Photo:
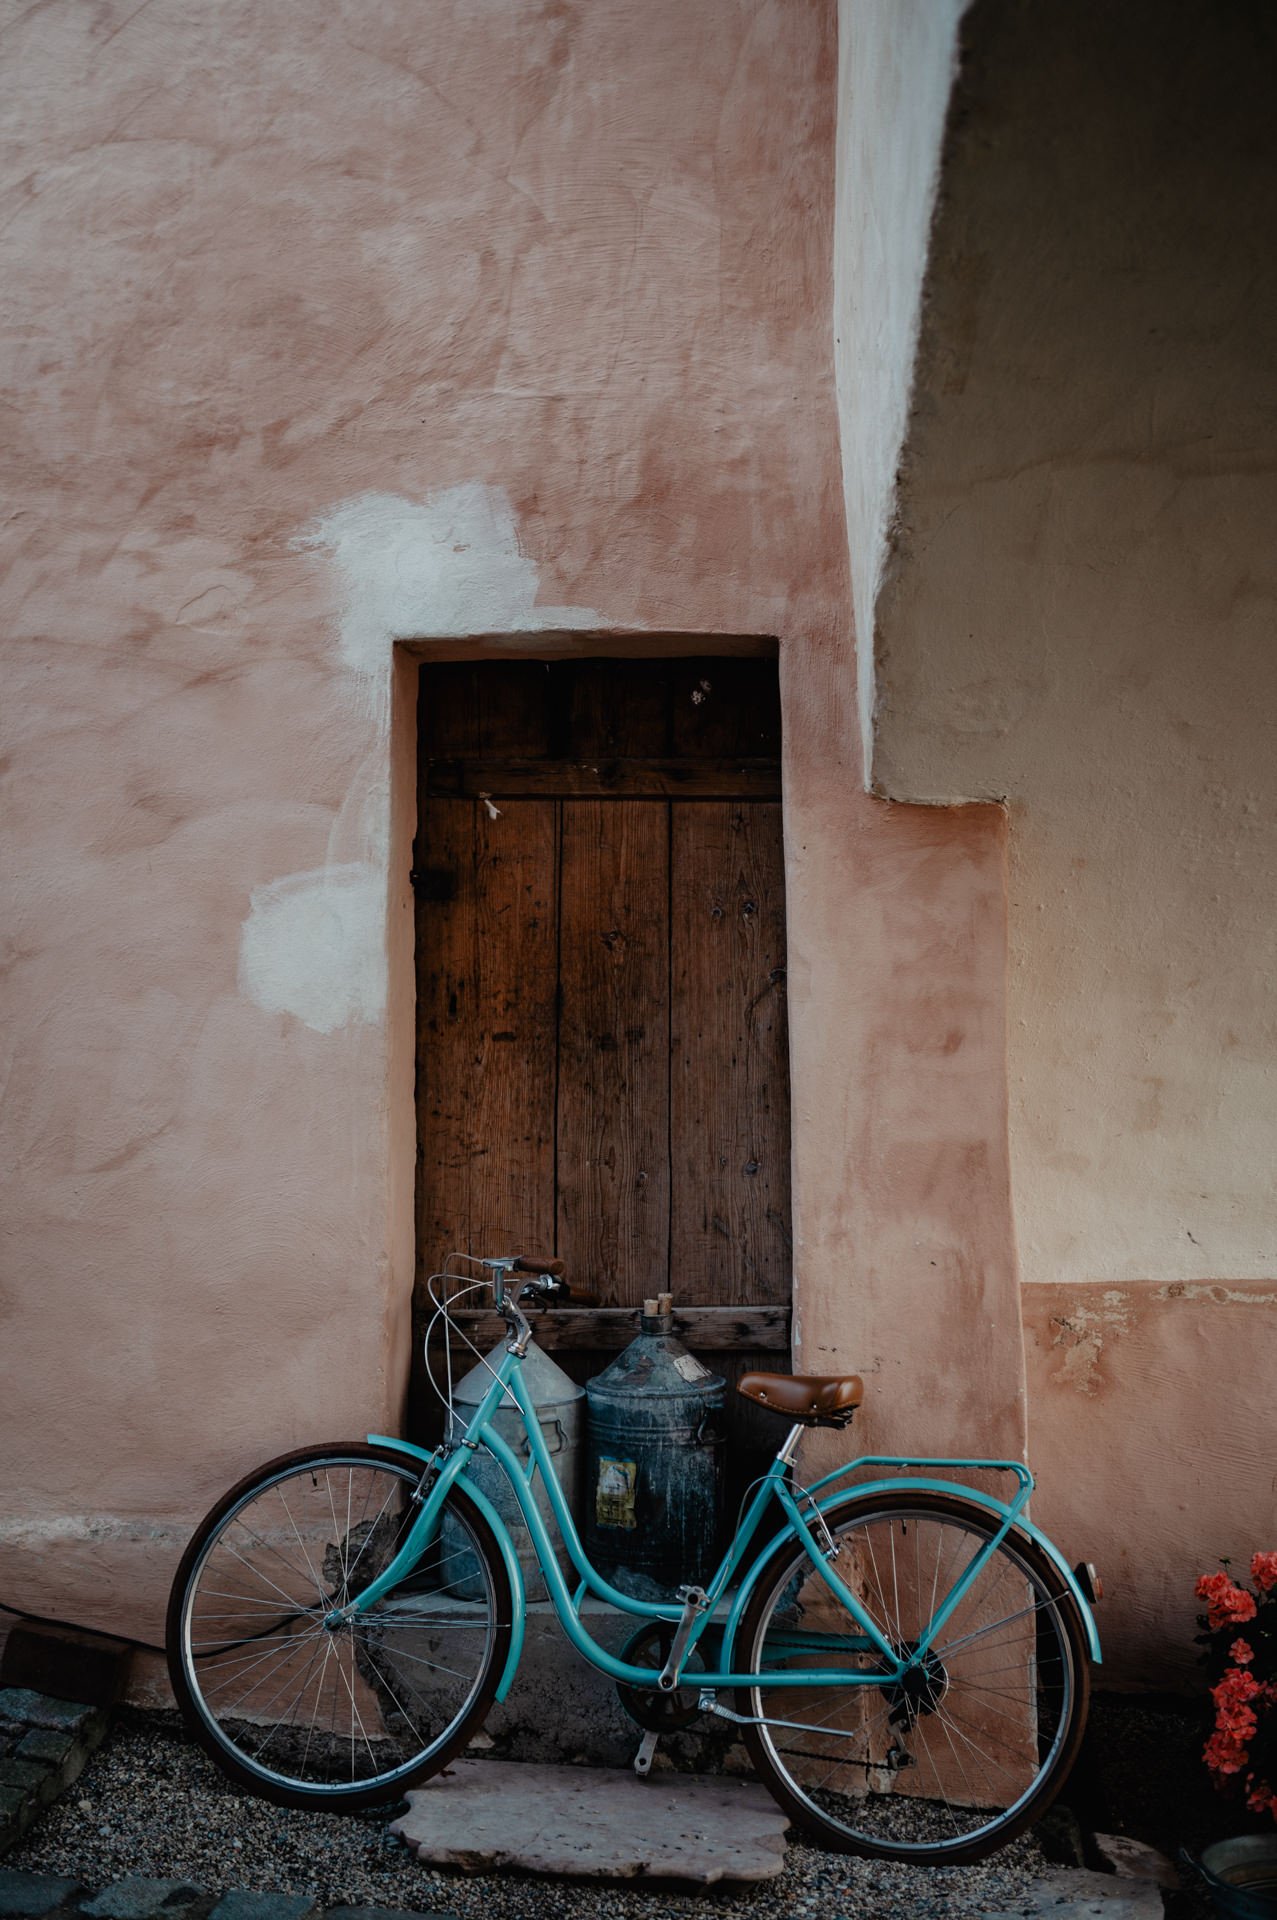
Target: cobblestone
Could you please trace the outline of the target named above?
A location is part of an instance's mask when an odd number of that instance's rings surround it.
[[[235,1888],[218,1895],[189,1881],[134,1876],[109,1885],[92,1898],[75,1878],[0,1868],[0,1920],[457,1920],[455,1913],[357,1906],[334,1907],[322,1911],[311,1896]]]
[[[222,1896],[213,1910],[209,1920],[306,1920],[316,1912],[316,1903],[308,1896],[236,1889]]]
[[[83,1892],[80,1883],[72,1878],[0,1869],[0,1920],[38,1920],[70,1902]]]
[[[14,1731],[36,1728],[65,1732],[74,1735],[82,1734],[93,1720],[103,1717],[100,1710],[84,1703],[62,1700],[27,1689],[0,1689],[0,1725]]]
[[[55,1765],[64,1760],[76,1744],[74,1735],[36,1728],[26,1734],[15,1747],[17,1758],[37,1760]]]
[[[20,1838],[34,1816],[35,1808],[34,1800],[23,1789],[0,1785],[0,1852]]]
[[[0,1760],[0,1785],[18,1789],[26,1793],[36,1793],[49,1780],[49,1768],[45,1764],[11,1755]]]
[[[179,1914],[196,1903],[208,1899],[202,1888],[189,1881],[136,1877],[121,1881],[107,1888],[94,1899],[82,1905],[82,1912],[96,1920],[159,1920],[160,1916]]]
[[[19,1841],[41,1811],[77,1778],[90,1756],[105,1736],[107,1712],[82,1702],[64,1701],[28,1688],[0,1688],[0,1854]]]
[[[369,1906],[347,1906],[330,1907],[326,1911],[325,1920],[458,1920],[456,1915],[449,1913],[423,1913],[400,1910],[390,1910]]]

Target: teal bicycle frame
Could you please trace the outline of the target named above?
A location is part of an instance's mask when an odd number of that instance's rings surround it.
[[[696,1669],[691,1677],[699,1689],[889,1685],[928,1653],[986,1564],[1013,1529],[1044,1549],[1076,1602],[1094,1662],[1101,1659],[1099,1639],[1089,1601],[1059,1550],[1024,1517],[1034,1481],[1026,1466],[1016,1461],[869,1455],[845,1464],[796,1494],[786,1478],[795,1428],[759,1483],[687,1632],[678,1675],[710,1626],[774,1501],[787,1522],[754,1560],[731,1600],[721,1637],[721,1666]],[[643,1602],[613,1586],[594,1569],[582,1544],[521,1375],[521,1356],[512,1341],[493,1368],[493,1381],[460,1443],[430,1452],[393,1437],[369,1434],[368,1442],[400,1452],[422,1470],[416,1495],[420,1510],[400,1551],[351,1603],[329,1616],[330,1625],[361,1615],[413,1572],[433,1540],[451,1487],[462,1485],[493,1528],[514,1597],[511,1646],[495,1698],[504,1700],[517,1670],[525,1632],[526,1598],[520,1564],[508,1529],[492,1503],[466,1474],[480,1445],[497,1459],[508,1478],[533,1543],[554,1611],[570,1642],[587,1661],[615,1681],[649,1690],[659,1686],[662,1670],[628,1664],[595,1640],[582,1621],[581,1604],[590,1593],[624,1615],[674,1625],[687,1622],[689,1609],[678,1603]],[[829,1561],[825,1515],[852,1496],[906,1490],[953,1494],[986,1508],[999,1523],[944,1595],[916,1647],[903,1659]],[[768,1650],[806,1658],[821,1652],[876,1654],[871,1669],[788,1667],[745,1673],[732,1667],[735,1637],[754,1586],[775,1547],[788,1535],[801,1544],[815,1570],[860,1630],[850,1635],[788,1632],[769,1636]],[[929,1477],[900,1477],[899,1469],[979,1470],[1012,1475],[1017,1487],[1009,1503],[970,1485]],[[491,1422],[507,1394],[520,1410],[529,1450],[526,1467]],[[569,1590],[548,1528],[532,1491],[538,1472],[579,1585]],[[828,1490],[863,1468],[895,1468],[891,1477]],[[667,1691],[679,1683],[666,1674]]]

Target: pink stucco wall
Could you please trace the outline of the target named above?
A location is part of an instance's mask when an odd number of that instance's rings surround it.
[[[22,1604],[151,1636],[184,1532],[227,1480],[283,1446],[396,1421],[404,1382],[411,1268],[411,668],[393,644],[587,645],[583,633],[778,636],[784,697],[799,1338],[804,1361],[869,1374],[868,1437],[880,1444],[1019,1448],[1024,1397],[1006,1169],[1003,826],[996,808],[951,813],[886,806],[863,796],[832,359],[834,0],[592,0],[592,5],[254,5],[245,0],[51,0],[8,28],[3,136],[5,711],[7,1077],[0,1591]]]

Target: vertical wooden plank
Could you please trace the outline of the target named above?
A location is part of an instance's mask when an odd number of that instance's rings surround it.
[[[671,753],[669,727],[669,662],[618,659],[569,663],[557,669],[564,678],[567,736],[563,743],[564,758],[607,762],[617,759],[660,758]]]
[[[418,839],[418,867],[423,876],[417,910],[418,968],[417,1104],[419,1136],[418,1275],[429,1274],[453,1249],[482,1254],[520,1247],[550,1247],[555,1229],[553,1201],[556,973],[556,802],[511,801],[494,821],[482,802],[434,798],[423,806]]]
[[[664,1285],[668,1266],[668,963],[668,814],[665,802],[570,801],[562,804],[560,971],[561,994],[557,1147],[558,1251],[583,1283],[599,1290],[603,1304],[635,1304]]]
[[[478,667],[467,663],[441,663],[421,668],[419,683],[418,720],[418,750],[421,763],[430,758],[457,759],[479,754],[481,745]]]
[[[779,760],[781,725],[778,674],[774,660],[707,658],[671,662],[671,753],[680,756],[736,756]]]
[[[550,663],[525,661],[506,663],[481,663],[475,670],[478,682],[480,755],[493,759],[546,757],[551,751],[551,716],[553,679],[559,669]]]
[[[671,1051],[671,1286],[676,1295],[708,1305],[764,1304],[789,1300],[791,1267],[788,1044],[786,1011],[783,853],[779,804],[675,802],[672,808]]]
[[[785,977],[783,858],[780,806],[769,803],[675,803],[672,813],[671,1042],[671,1289],[676,1297],[704,1305],[789,1303],[791,1292],[789,1085]],[[725,1512],[730,1513],[780,1443],[780,1423],[735,1394],[736,1380],[751,1367],[785,1371],[787,1354],[705,1355],[707,1363],[726,1376]]]

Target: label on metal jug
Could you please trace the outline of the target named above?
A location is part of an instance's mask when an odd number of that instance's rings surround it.
[[[636,1499],[637,1465],[635,1461],[599,1456],[594,1518],[599,1526],[635,1530],[637,1525],[635,1507]]]

